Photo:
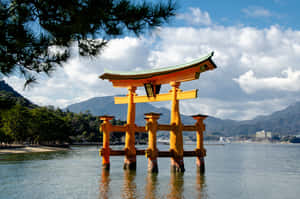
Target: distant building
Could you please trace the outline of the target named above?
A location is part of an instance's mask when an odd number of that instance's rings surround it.
[[[272,133],[270,132],[265,132],[265,130],[260,131],[256,132],[256,138],[264,139],[271,138],[272,138]]]
[[[125,143],[125,136],[122,136],[121,138],[121,142],[124,143]]]
[[[270,132],[266,132],[266,138],[270,138],[271,140],[272,136],[272,133]]]

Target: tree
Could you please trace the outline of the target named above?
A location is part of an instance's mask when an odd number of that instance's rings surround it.
[[[0,9],[0,73],[9,76],[15,71],[21,72],[26,80],[25,86],[29,83],[36,80],[35,76],[40,73],[50,74],[56,67],[68,59],[70,55],[70,47],[76,42],[80,55],[85,56],[89,55],[93,56],[98,54],[111,38],[133,33],[138,35],[148,29],[159,26],[166,22],[170,17],[175,15],[175,5],[173,1],[153,3],[145,2],[138,4],[128,0],[20,0],[1,0]]]
[[[0,144],[1,146],[2,142],[5,142],[5,134],[1,127],[0,128]]]
[[[13,140],[18,142],[26,140],[29,134],[29,119],[31,116],[27,108],[19,104],[18,104],[14,106],[14,107],[3,113],[2,118],[3,125],[2,129],[9,138],[10,136]]]
[[[17,100],[16,99],[12,94],[5,91],[0,91],[0,110],[5,110],[10,108],[14,106],[15,105]]]
[[[44,107],[40,107],[42,108],[36,108],[31,110],[32,117],[31,124],[31,132],[32,130],[31,140],[38,143],[48,142],[61,141],[67,141],[69,136],[70,128],[67,124],[63,119],[63,118],[58,115],[55,110],[48,109]]]

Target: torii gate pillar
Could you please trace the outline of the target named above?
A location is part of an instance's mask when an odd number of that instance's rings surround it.
[[[127,121],[127,129],[125,137],[125,155],[124,166],[123,168],[127,170],[135,170],[136,168],[136,157],[135,138],[135,109],[134,96],[136,95],[135,90],[136,92],[136,87],[132,86],[128,88],[128,102]]]
[[[178,172],[184,172],[185,170],[184,166],[183,153],[183,142],[182,129],[182,125],[180,117],[179,106],[179,101],[177,98],[177,94],[179,90],[180,92],[179,85],[180,87],[180,82],[171,82],[170,84],[172,87],[172,99],[171,114],[171,118],[170,122],[172,126],[174,126],[170,132],[170,150],[172,154],[171,161],[171,170]]]

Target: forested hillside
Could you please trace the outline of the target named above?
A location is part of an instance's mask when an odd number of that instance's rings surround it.
[[[70,112],[65,112],[59,109],[56,109],[50,106],[48,107],[40,107],[31,103],[31,102],[23,97],[3,81],[0,81],[0,142],[9,143],[15,142],[16,143],[21,143],[25,142],[29,143],[48,144],[70,142],[82,142],[86,141],[95,142],[99,142],[101,138],[101,134],[98,131],[100,123],[99,119],[88,112],[77,114]]]
[[[100,121],[98,116],[103,115],[113,115],[118,119],[113,121],[114,124],[123,124],[126,119],[127,109],[127,105],[115,105],[113,101],[113,96],[92,98],[86,101],[71,105],[64,110],[58,109],[51,106],[45,107],[40,107],[35,105],[15,91],[8,85],[4,81],[0,81],[0,142],[16,142],[43,143],[82,142],[98,142],[102,140],[99,130]],[[229,136],[252,135],[261,130],[269,131],[283,135],[295,135],[300,134],[300,101],[281,111],[275,112],[268,116],[261,116],[251,120],[245,121],[223,120],[209,116],[205,121],[206,127],[206,134],[225,136]],[[169,123],[170,111],[165,108],[159,108],[147,103],[137,104],[136,111],[136,123],[139,125],[144,125],[144,113],[151,112],[155,112],[162,113],[159,123],[165,124]],[[193,124],[194,120],[190,117],[185,115],[181,115],[182,122],[185,124]],[[111,140],[121,140],[120,134],[114,133]],[[195,114],[201,113],[201,110],[195,112]]]

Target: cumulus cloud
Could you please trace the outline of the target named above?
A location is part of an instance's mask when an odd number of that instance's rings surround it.
[[[24,81],[16,77],[6,78],[7,82],[28,98],[37,103],[43,105],[50,104],[61,107],[93,97],[121,94],[127,94],[126,88],[113,88],[110,82],[98,79],[99,75],[103,73],[104,68],[120,71],[129,71],[161,67],[185,63],[194,59],[199,58],[213,51],[215,52],[213,59],[218,66],[216,70],[201,74],[199,80],[182,83],[181,90],[199,89],[198,94],[199,98],[194,100],[184,100],[181,104],[181,111],[186,114],[202,113],[217,117],[232,119],[250,119],[260,114],[267,114],[293,103],[300,97],[299,89],[300,69],[300,30],[285,29],[276,25],[262,29],[253,27],[208,25],[204,27],[167,27],[161,28],[150,38],[135,38],[129,37],[113,39],[101,55],[94,58],[85,58],[74,55],[64,66],[56,71],[51,78],[41,78],[39,84],[28,90],[22,91]],[[208,24],[212,24],[209,15],[199,9],[194,8],[189,16],[207,16]],[[169,86],[164,85],[161,92],[168,92]],[[161,105],[170,108],[168,101]],[[187,14],[183,14],[180,19],[186,19]],[[138,93],[143,94],[142,88]]]
[[[93,58],[81,57],[77,54],[75,54],[64,64],[62,68],[58,68],[52,75],[51,77],[40,77],[37,84],[23,91],[24,80],[16,76],[3,78],[20,93],[35,103],[41,105],[49,105],[49,104],[62,107],[94,97],[101,96],[106,96],[120,94],[126,94],[126,89],[114,88],[113,90],[110,82],[99,80],[99,75],[103,74],[104,68],[120,71],[132,70],[135,68],[143,68],[147,67],[147,60],[149,48],[148,46],[151,42],[142,38],[136,38],[126,37],[122,39],[115,39],[110,42],[108,46],[100,56]]]
[[[198,8],[191,8],[193,7],[189,8],[190,12],[188,13],[186,13],[178,14],[176,18],[179,19],[184,20],[188,23],[194,25],[211,25],[212,22],[208,12],[204,11],[202,11]]]
[[[273,90],[294,91],[300,91],[300,71],[293,71],[290,67],[286,70],[282,71],[282,77],[273,77],[259,78],[255,77],[254,72],[251,70],[242,75],[238,78],[234,79],[234,81],[238,82],[241,88],[246,92],[250,94],[251,94],[259,90],[266,90],[270,89]]]
[[[250,6],[250,7],[242,9],[242,12],[248,16],[251,17],[271,17],[273,14],[268,10],[262,7],[254,6]]]
[[[199,99],[194,102],[188,100],[181,103],[183,112],[190,114],[194,111],[201,112],[218,117],[236,119],[250,119],[257,115],[262,114],[270,113],[294,102],[300,95],[293,91],[299,91],[299,78],[298,71],[300,71],[300,54],[299,50],[300,40],[300,32],[295,30],[283,29],[278,26],[272,26],[268,28],[262,29],[251,27],[234,27],[213,26],[202,28],[185,27],[173,28],[165,28],[161,30],[159,34],[161,41],[156,45],[156,49],[152,50],[149,57],[149,62],[152,67],[156,67],[165,66],[187,62],[205,55],[209,52],[214,51],[215,53],[213,59],[219,67],[215,70],[201,74],[199,80],[185,83],[180,86],[185,90],[195,88],[199,88]],[[271,103],[274,99],[279,101],[268,107],[267,102]],[[255,93],[255,89],[261,89],[264,93]],[[200,102],[203,98],[207,99],[204,104]],[[263,81],[270,82],[268,87]],[[270,80],[274,80],[278,83],[274,84]],[[260,87],[256,87],[259,81]]]

